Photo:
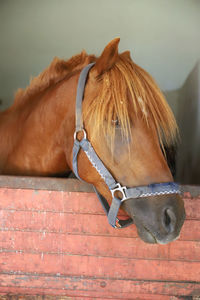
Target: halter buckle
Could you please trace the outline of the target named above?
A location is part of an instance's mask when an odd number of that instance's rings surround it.
[[[120,221],[117,217],[116,219],[116,223],[114,228],[118,228],[118,229],[122,227],[120,223],[119,224]]]
[[[110,190],[113,198],[115,197],[115,192],[119,191],[120,193],[121,191],[122,196],[120,200],[122,201],[120,202],[122,202],[127,199],[126,192],[127,188],[125,186],[121,186],[120,183],[117,183],[115,188]]]

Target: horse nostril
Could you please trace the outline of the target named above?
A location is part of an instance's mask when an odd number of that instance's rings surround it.
[[[163,221],[163,225],[166,231],[169,233],[173,232],[175,228],[176,221],[176,217],[173,211],[171,210],[173,209],[168,208],[164,210]]]

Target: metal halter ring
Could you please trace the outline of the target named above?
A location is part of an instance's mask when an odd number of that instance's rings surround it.
[[[127,188],[125,186],[121,186],[118,182],[115,188],[110,190],[113,198],[115,197],[115,192],[119,191],[122,195],[121,199],[120,197],[121,202],[122,202],[127,199],[126,192]]]
[[[77,135],[79,132],[83,132],[84,136],[83,134],[83,139],[86,139],[87,135],[85,130],[83,128],[80,130],[78,130],[74,132],[74,140],[77,140]]]

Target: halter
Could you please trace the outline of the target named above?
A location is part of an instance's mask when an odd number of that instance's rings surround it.
[[[76,103],[76,126],[74,135],[73,158],[73,170],[75,174],[78,179],[82,180],[79,176],[78,172],[77,157],[81,148],[85,153],[93,166],[107,185],[112,195],[112,202],[110,207],[105,198],[93,187],[107,215],[109,224],[115,228],[122,228],[128,226],[133,223],[133,220],[130,218],[126,220],[119,220],[117,217],[119,209],[122,203],[128,199],[133,198],[148,197],[153,196],[173,194],[180,194],[180,189],[178,184],[173,182],[162,183],[152,184],[145,186],[132,187],[130,188],[123,186],[115,180],[96,153],[90,142],[88,141],[86,132],[84,128],[82,116],[82,104],[86,82],[89,71],[95,63],[92,63],[83,68],[80,75],[77,88]],[[83,137],[81,141],[78,140],[77,137],[78,132],[83,132]],[[120,199],[116,196],[117,192],[120,192],[122,196]]]

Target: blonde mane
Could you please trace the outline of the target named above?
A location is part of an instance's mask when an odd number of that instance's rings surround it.
[[[84,105],[84,118],[95,121],[95,127],[92,123],[92,135],[98,135],[99,130],[104,130],[104,133],[110,137],[114,142],[115,128],[114,120],[118,120],[124,137],[127,138],[129,135],[131,124],[134,126],[134,118],[138,116],[143,118],[148,126],[153,123],[157,131],[157,132],[161,146],[165,145],[169,146],[175,143],[178,135],[178,130],[175,118],[161,91],[151,76],[147,72],[137,65],[126,55],[121,54],[113,67],[102,75],[100,79],[101,86],[97,96],[95,99],[89,99]]]
[[[83,68],[83,67],[96,59],[94,55],[89,55],[84,51],[80,52],[82,53],[76,55],[72,57],[66,61],[55,57],[49,66],[41,73],[38,76],[31,79],[30,84],[26,89],[18,89],[15,95],[14,104],[15,107],[22,104],[27,100],[33,96],[45,90],[49,87],[59,82],[65,78],[73,75],[77,71]]]
[[[103,129],[105,134],[109,135],[112,141],[114,140],[115,132],[114,120],[118,119],[122,130],[123,136],[126,138],[129,134],[132,122],[134,126],[134,117],[141,116],[148,125],[151,119],[157,131],[161,145],[166,144],[168,146],[176,142],[177,135],[178,131],[176,122],[172,112],[163,95],[159,88],[151,76],[144,70],[133,62],[130,57],[122,53],[113,67],[102,75],[99,79],[101,86],[99,90],[98,95],[94,100],[92,97],[83,105],[83,118],[96,120],[95,126],[92,126],[94,135],[98,134],[98,131]],[[25,89],[19,89],[16,94],[13,107],[20,106],[35,95],[45,90],[49,87],[59,82],[65,78],[71,76],[88,64],[97,60],[94,55],[87,55],[85,51],[79,54],[74,56],[66,61],[56,57],[48,67],[38,76],[32,79],[29,86]]]

